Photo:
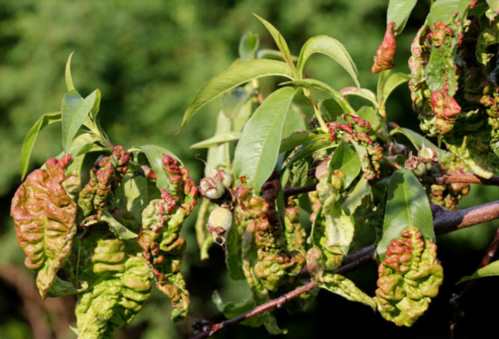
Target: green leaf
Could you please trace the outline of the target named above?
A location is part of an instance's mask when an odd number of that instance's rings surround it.
[[[353,80],[356,86],[360,87],[357,68],[350,55],[342,43],[331,37],[323,35],[319,35],[308,39],[301,49],[297,64],[299,75],[302,76],[305,65],[310,56],[317,53],[322,54],[330,58],[340,65],[350,76]]]
[[[399,86],[409,80],[409,75],[404,73],[396,72],[392,72],[390,69],[379,74],[377,86],[377,95],[378,105],[381,112],[385,112],[385,105],[388,98],[393,91]]]
[[[334,152],[329,165],[331,170],[339,170],[343,173],[344,177],[344,187],[347,189],[359,174],[361,170],[361,163],[357,154],[354,148],[348,143],[342,142]]]
[[[281,143],[280,149],[279,153],[286,153],[303,144],[310,139],[313,135],[313,134],[308,131],[297,131],[292,133],[288,136],[284,138],[283,139]]]
[[[131,231],[125,226],[114,218],[108,211],[104,210],[101,217],[101,220],[107,223],[109,227],[112,232],[118,239],[125,240],[133,239],[137,238],[137,234]]]
[[[376,309],[376,304],[373,298],[370,297],[357,287],[354,282],[343,276],[338,274],[327,273],[320,279],[319,287],[341,296],[348,300],[361,303],[371,307],[372,309]]]
[[[243,130],[235,151],[234,162],[234,170],[236,177],[245,176],[251,184],[255,191],[259,191],[263,184],[271,174],[274,169],[277,160],[285,122],[293,99],[297,91],[291,87],[284,87],[270,94],[256,111],[247,123]]]
[[[340,92],[332,88],[325,83],[315,79],[305,79],[301,80],[291,81],[283,83],[283,85],[291,85],[310,89],[314,88],[322,91],[328,94],[340,107],[344,112],[354,113],[354,110],[349,103]]]
[[[227,269],[231,279],[236,280],[241,280],[245,278],[245,276],[242,267],[243,266],[242,259],[241,236],[238,231],[236,227],[231,227],[228,232],[226,240],[225,252],[225,258]]]
[[[225,143],[225,144],[216,145],[209,148],[207,156],[207,161],[205,167],[205,176],[211,176],[219,166],[229,167],[230,163],[229,144]],[[223,112],[219,112],[215,134],[214,139],[219,135],[222,135],[227,133],[231,133],[231,122],[229,118]]]
[[[258,34],[250,32],[248,32],[243,35],[239,43],[239,55],[240,59],[244,60],[247,59],[254,59],[259,46],[259,38]]]
[[[431,149],[437,153],[440,159],[447,155],[447,152],[439,148],[430,141],[423,136],[407,128],[398,127],[390,130],[390,135],[401,134],[405,136],[414,146],[419,151],[423,146]]]
[[[218,146],[229,142],[238,140],[240,136],[240,132],[227,132],[225,133],[216,135],[212,137],[197,143],[190,146],[193,149],[198,149],[209,148],[213,146]]]
[[[312,155],[315,152],[319,150],[332,148],[337,147],[337,143],[332,143],[328,134],[324,133],[318,134],[314,134],[308,133],[305,139],[301,139],[301,135],[297,135],[297,139],[293,140],[283,140],[283,150],[284,147],[288,148],[294,145],[297,141],[303,140],[302,144],[292,156],[286,160],[285,167],[288,167],[295,162],[302,159]]]
[[[283,134],[283,138],[286,138],[292,134],[299,131],[304,131],[306,128],[306,124],[304,116],[296,105],[292,105],[285,122]]]
[[[75,88],[74,83],[72,78],[71,69],[71,63],[74,52],[71,52],[69,56],[68,57],[65,68],[65,81],[67,89],[68,92],[75,91]]]
[[[497,260],[483,267],[479,268],[476,272],[469,276],[466,276],[459,280],[458,284],[466,281],[483,278],[486,277],[499,276],[499,260]]]
[[[254,14],[257,19],[264,25],[267,30],[271,35],[276,45],[280,51],[283,58],[289,66],[291,70],[295,71],[295,67],[292,56],[286,41],[280,32],[269,22],[256,14]]]
[[[349,215],[353,215],[355,211],[362,203],[364,198],[372,193],[372,189],[367,180],[362,176],[361,178],[356,184],[352,190],[347,196],[342,205],[343,209],[348,212]]]
[[[166,149],[162,147],[155,145],[145,145],[138,147],[146,156],[151,167],[156,175],[156,186],[160,189],[164,189],[171,190],[171,184],[170,180],[168,176],[165,172],[163,165],[163,157],[167,154],[175,158],[180,161],[173,153]]]
[[[30,129],[24,138],[21,151],[20,169],[21,175],[21,180],[25,177],[29,168],[29,163],[34,145],[36,141],[41,130],[46,126],[61,121],[61,112],[56,112],[54,113],[46,113],[41,116]]]
[[[74,90],[64,94],[61,111],[62,113],[62,144],[65,151],[68,151],[71,142],[78,132],[81,127],[89,117],[90,114],[94,108],[100,101],[100,97],[101,95],[99,90],[94,91],[84,99]]]
[[[395,30],[398,35],[403,31],[409,17],[411,13],[417,2],[417,0],[390,0],[388,5],[387,14],[387,23],[391,22],[395,22]]]
[[[402,230],[409,226],[415,226],[423,235],[427,239],[435,240],[432,214],[430,204],[425,190],[413,173],[405,169],[398,170],[391,176],[388,189],[387,200],[383,225],[383,232],[382,237],[377,246],[377,254],[381,257],[383,257],[390,242],[394,239],[399,237]]]
[[[459,20],[463,18],[469,6],[469,0],[439,0],[433,2],[426,20],[428,25],[431,26],[437,22],[449,23],[452,20]]]
[[[349,96],[351,95],[360,97],[372,103],[374,107],[378,107],[378,103],[375,95],[371,90],[363,88],[353,87],[346,87],[342,89],[341,88],[340,93],[344,96]]]
[[[229,68],[208,82],[208,83],[197,95],[185,111],[181,125],[184,126],[201,107],[218,97],[236,87],[257,78],[269,76],[280,76],[292,79],[292,71],[286,63],[280,61],[260,59],[255,60],[238,60],[232,64]]]

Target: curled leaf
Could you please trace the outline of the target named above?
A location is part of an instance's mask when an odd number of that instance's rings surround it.
[[[36,281],[40,294],[44,297],[56,278],[57,273],[70,253],[76,229],[75,219],[76,215],[76,205],[64,189],[63,182],[68,179],[65,175],[64,170],[72,157],[66,156],[61,159],[52,158],[48,160],[43,167],[32,172],[21,185],[16,192],[12,201],[11,214],[16,226],[16,236],[19,244],[26,256],[25,266],[38,271]]]
[[[383,40],[377,49],[373,66],[372,64],[371,72],[375,73],[379,73],[386,70],[390,69],[393,67],[397,44],[395,34],[395,22],[389,22],[386,27],[385,35]]]
[[[386,256],[379,266],[376,296],[377,309],[385,319],[393,322],[397,325],[410,327],[426,310],[430,304],[431,298],[436,296],[443,279],[443,269],[436,256],[436,245],[430,240],[425,240],[418,229],[412,226],[406,228],[401,234],[400,238],[392,240],[387,249]]]

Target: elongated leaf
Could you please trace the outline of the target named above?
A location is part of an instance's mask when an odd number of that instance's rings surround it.
[[[213,146],[218,146],[218,145],[238,140],[240,136],[240,132],[227,132],[225,133],[216,135],[212,137],[192,145],[191,146],[192,149],[198,149],[209,148]]]
[[[354,148],[350,144],[342,142],[334,152],[334,153],[329,164],[331,170],[339,170],[343,173],[344,185],[347,189],[359,174],[361,170],[361,162]]]
[[[286,120],[283,133],[283,138],[286,138],[292,134],[299,131],[304,131],[306,128],[306,124],[304,116],[296,105],[292,105]]]
[[[297,65],[300,76],[302,76],[304,67],[308,59],[315,53],[322,54],[330,58],[340,65],[350,76],[353,79],[355,86],[360,87],[357,68],[348,52],[342,43],[331,37],[323,35],[319,35],[311,38],[304,44],[299,55]]]
[[[269,22],[258,15],[254,14],[257,19],[264,25],[267,30],[271,35],[273,39],[281,53],[283,58],[290,67],[291,70],[295,71],[295,67],[292,56],[286,41],[280,32]]]
[[[313,136],[313,134],[308,131],[296,131],[291,134],[283,139],[281,143],[280,149],[280,153],[285,153],[290,151],[296,147],[303,144]]]
[[[205,167],[205,176],[211,176],[219,166],[229,167],[230,163],[229,144],[221,144],[219,145],[210,147],[208,151],[207,157],[207,161]],[[223,112],[219,112],[215,134],[215,137],[223,134],[230,133],[231,129],[231,122],[229,118]]]
[[[461,278],[458,283],[460,283],[471,280],[478,279],[486,277],[499,276],[499,260],[497,260],[479,269],[474,273],[472,275]]]
[[[385,104],[388,98],[393,91],[399,86],[409,80],[409,75],[405,74],[406,73],[394,72],[389,70],[381,73],[378,78],[377,89],[377,98],[380,109],[384,112],[385,108]]]
[[[239,45],[239,57],[242,59],[254,59],[259,46],[259,38],[258,34],[250,32],[249,32],[245,34],[244,34],[241,39]]]
[[[167,154],[172,156],[179,160],[173,153],[166,149],[162,147],[155,145],[145,145],[138,147],[146,156],[151,167],[156,175],[156,186],[160,189],[171,189],[171,183],[169,178],[164,170],[163,163],[163,157]]]
[[[390,135],[401,134],[405,136],[414,146],[418,150],[422,148],[423,146],[431,149],[437,153],[440,158],[446,155],[447,152],[439,148],[434,144],[423,136],[411,130],[406,128],[398,127],[390,131]]]
[[[321,81],[314,79],[302,79],[304,80],[299,80],[287,82],[283,84],[289,84],[300,87],[313,89],[314,88],[320,90],[328,94],[343,110],[343,111],[353,113],[354,110],[349,103],[340,92],[334,89],[327,84]]]
[[[41,130],[46,126],[61,121],[61,112],[56,112],[54,113],[46,113],[41,116],[30,129],[24,138],[21,153],[20,168],[21,176],[23,180],[27,173],[29,167],[29,163],[34,145],[36,141]]]
[[[357,183],[352,190],[348,195],[342,204],[342,208],[347,211],[349,215],[353,215],[355,211],[362,203],[365,197],[372,194],[372,190],[367,180],[363,176]]]
[[[377,247],[377,252],[379,256],[383,257],[391,240],[399,237],[402,230],[409,226],[414,226],[421,232],[426,239],[435,240],[432,214],[430,204],[424,188],[419,182],[412,172],[402,169],[395,172],[392,176],[389,183],[382,237]]]
[[[352,281],[345,277],[341,275],[337,274],[326,273],[320,280],[319,287],[341,296],[345,298],[350,301],[359,302],[371,307],[371,308],[376,309],[376,304],[373,298],[370,297],[356,286]]]
[[[269,95],[259,108],[255,112],[243,129],[240,140],[236,148],[234,159],[234,170],[237,177],[244,176],[248,179],[255,191],[259,191],[266,179],[271,175],[277,161],[285,121],[293,99],[297,91],[291,87],[285,87],[276,91]]]
[[[403,30],[411,13],[417,2],[417,0],[390,0],[388,5],[387,16],[387,23],[391,22],[395,22],[395,30],[397,34],[400,34]]]
[[[101,95],[99,90],[94,91],[84,99],[74,90],[65,94],[63,99],[61,111],[62,113],[62,143],[64,150],[68,151],[71,142],[78,132],[78,131],[88,118],[93,109],[100,101],[100,97]]]
[[[346,87],[342,89],[341,88],[340,93],[344,96],[357,96],[367,100],[370,102],[376,107],[378,106],[378,101],[377,103],[376,97],[374,93],[368,89],[355,87]]]
[[[184,126],[201,107],[230,90],[240,85],[257,78],[269,76],[280,76],[292,79],[292,72],[288,64],[280,61],[261,59],[255,60],[238,60],[232,64],[229,68],[208,82],[208,83],[197,95],[185,111],[181,125]]]
[[[73,57],[74,52],[71,52],[69,56],[68,57],[65,68],[65,79],[66,87],[68,92],[74,91],[75,89],[74,83],[72,78],[71,69],[72,55]]]
[[[427,22],[428,26],[431,26],[437,22],[442,22],[447,23],[453,20],[459,20],[463,18],[469,6],[470,1],[466,0],[439,0],[433,2],[429,13],[427,17]]]

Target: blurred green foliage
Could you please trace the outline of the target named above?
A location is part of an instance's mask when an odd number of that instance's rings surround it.
[[[384,33],[386,4],[383,0],[149,0],[1,0],[0,6],[0,218],[4,226],[0,232],[0,264],[22,263],[22,254],[15,243],[13,228],[8,217],[10,196],[18,183],[20,145],[27,130],[42,113],[58,110],[64,90],[63,72],[66,58],[74,50],[73,75],[78,89],[85,95],[94,88],[99,87],[103,94],[101,116],[112,140],[125,145],[151,143],[161,145],[174,151],[199,178],[205,153],[189,150],[190,145],[211,135],[214,127],[214,115],[220,107],[219,100],[207,107],[182,131],[178,130],[183,110],[207,80],[232,62],[237,56],[238,39],[247,30],[260,33],[263,47],[273,48],[271,39],[252,15],[256,13],[272,22],[286,37],[294,54],[299,54],[297,49],[310,35],[323,34],[333,36],[344,43],[358,66],[360,79],[364,87],[374,88],[376,79],[369,71],[376,48]],[[193,317],[208,318],[218,315],[209,299],[213,289],[219,289],[227,297],[241,300],[245,291],[239,286],[227,284],[220,251],[214,249],[211,263],[200,263],[191,227],[187,228],[189,242],[187,279],[193,295]],[[158,296],[153,299],[135,321],[136,326],[119,336],[151,339],[172,338],[185,336],[192,324],[187,321],[176,326],[169,321],[168,310],[163,298]],[[1,284],[0,319],[1,338],[30,338],[20,305],[15,310],[3,306],[10,290]],[[350,84],[349,76],[338,66],[320,56],[313,56],[317,59],[308,70],[337,89]],[[423,17],[424,4],[420,4],[399,41],[397,68],[406,72],[410,41]],[[415,129],[415,115],[411,113],[407,88],[397,90],[395,99],[389,106],[390,116]],[[35,148],[32,167],[40,164],[49,156],[58,153],[60,143],[54,129],[47,128]],[[239,338],[266,334],[242,328],[228,333],[226,337]],[[303,319],[301,331],[295,320],[289,338],[302,338],[310,327]],[[498,191],[479,194],[490,201]]]

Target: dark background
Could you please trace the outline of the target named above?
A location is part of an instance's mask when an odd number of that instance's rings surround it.
[[[384,33],[386,1],[380,0],[198,0],[154,0],[144,1],[106,0],[67,1],[45,0],[0,0],[0,222],[0,338],[74,338],[68,326],[72,320],[72,299],[51,299],[43,303],[35,295],[31,273],[22,267],[22,254],[15,241],[14,229],[8,215],[11,197],[19,181],[19,154],[23,136],[41,113],[58,110],[64,90],[63,71],[66,58],[73,50],[73,78],[78,89],[85,95],[95,88],[100,88],[103,94],[101,116],[112,140],[127,146],[154,142],[178,154],[199,179],[205,152],[189,150],[190,145],[211,135],[214,125],[214,115],[220,107],[219,100],[203,110],[179,136],[175,134],[185,107],[207,80],[226,67],[236,58],[239,38],[246,30],[260,33],[262,47],[273,48],[272,41],[251,13],[257,13],[272,22],[286,37],[293,53],[298,54],[300,47],[310,35],[327,34],[343,42],[357,64],[363,87],[375,89],[376,77],[368,72],[377,46]],[[455,284],[459,277],[474,272],[498,222],[455,233],[439,241],[439,256],[446,270],[444,285],[428,311],[411,329],[398,329],[364,306],[321,292],[316,304],[306,313],[281,310],[277,313],[281,325],[289,330],[288,338],[335,338],[364,336],[386,338],[446,338],[450,336],[449,323],[458,320],[454,333],[456,338],[496,338],[497,332],[498,278],[481,279],[467,288],[457,308],[450,302],[452,294],[462,291]],[[129,329],[116,333],[117,337],[154,339],[186,337],[195,319],[221,319],[211,301],[211,293],[216,289],[226,298],[241,301],[248,292],[243,284],[229,281],[225,273],[222,250],[212,248],[209,262],[200,262],[194,238],[191,218],[184,231],[189,243],[184,267],[192,297],[191,318],[176,324],[171,323],[167,299],[156,293]],[[420,1],[404,33],[398,40],[397,69],[406,72],[410,40],[423,22],[429,1]],[[417,119],[411,109],[408,89],[404,85],[395,92],[389,105],[389,117],[403,126],[417,129]],[[315,56],[306,70],[336,88],[351,85],[343,70],[326,58]],[[42,135],[35,149],[33,168],[61,150],[57,128],[48,128]],[[218,338],[268,338],[264,330],[238,326],[223,331]],[[351,275],[361,286],[372,294],[376,275],[374,264],[369,264]],[[461,206],[466,206],[499,198],[497,189],[474,188]]]

